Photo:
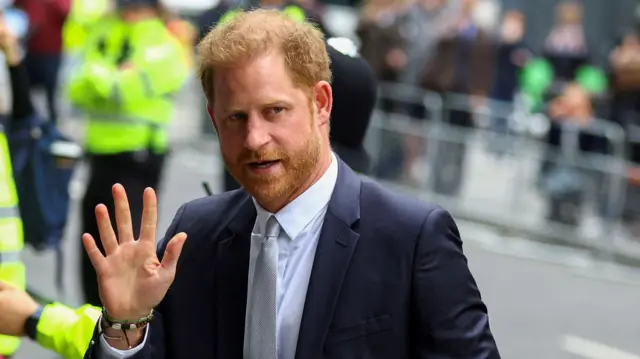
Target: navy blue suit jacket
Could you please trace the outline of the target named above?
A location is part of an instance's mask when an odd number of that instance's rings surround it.
[[[305,303],[296,354],[296,359],[353,359],[357,358],[412,359],[500,359],[490,328],[487,311],[467,264],[458,230],[451,216],[443,208],[388,191],[375,182],[359,176],[340,160],[338,177],[321,232]],[[159,257],[164,253],[166,239],[179,232],[188,234],[178,265],[175,281],[155,313],[146,345],[134,358],[145,359],[238,359],[243,357],[243,348],[250,240],[256,212],[249,194],[242,189],[189,202],[180,208],[159,247]],[[96,358],[98,338],[94,337],[85,358]]]

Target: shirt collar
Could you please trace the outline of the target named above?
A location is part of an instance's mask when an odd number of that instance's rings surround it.
[[[290,239],[295,239],[329,202],[337,180],[338,170],[337,158],[332,151],[330,165],[326,171],[317,182],[275,214],[277,220]],[[274,214],[267,211],[252,198],[257,212],[256,227],[256,231],[264,236],[266,223],[269,217]]]

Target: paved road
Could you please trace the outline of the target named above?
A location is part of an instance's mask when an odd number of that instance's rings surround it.
[[[525,359],[640,359],[640,312],[637,307],[640,296],[640,273],[627,269],[591,262],[582,253],[562,248],[544,246],[519,238],[505,238],[488,227],[459,222],[469,261],[490,310],[493,329],[504,358]],[[186,94],[178,111],[175,129],[172,133],[176,142],[192,142],[190,146],[179,146],[169,161],[161,197],[160,231],[166,228],[180,204],[203,194],[201,181],[209,181],[214,190],[218,188],[220,163],[212,143],[196,147],[190,139],[197,133],[198,97]],[[73,305],[81,304],[77,281],[77,265],[79,244],[77,203],[73,209],[65,245],[68,255],[66,270],[67,292],[62,299]],[[51,296],[56,296],[53,280],[53,258],[52,254],[38,255],[29,252],[26,256],[29,283]],[[45,352],[27,341],[19,352],[18,359],[55,358],[53,354]],[[79,171],[73,192],[76,197],[82,195],[84,172]]]

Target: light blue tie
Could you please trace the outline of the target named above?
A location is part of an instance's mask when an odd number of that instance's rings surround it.
[[[277,239],[280,232],[280,226],[275,216],[270,216],[266,223],[265,237],[256,259],[252,287],[252,295],[250,301],[248,347],[249,359],[277,359],[276,314],[276,299],[278,252]]]

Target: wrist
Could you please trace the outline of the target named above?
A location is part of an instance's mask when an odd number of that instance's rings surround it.
[[[26,320],[24,330],[26,335],[31,339],[35,341],[37,334],[37,327],[44,309],[43,305],[38,307]]]
[[[149,317],[149,322],[153,315],[153,309],[147,310],[137,311],[133,311],[130,313],[121,313],[117,311],[113,312],[106,309],[108,308],[103,308],[102,313],[102,317],[109,327],[112,323],[127,324],[137,323]]]
[[[107,322],[103,313],[103,315],[100,321],[100,325],[102,330],[102,335],[110,347],[120,350],[129,350],[139,345],[143,340],[148,323],[143,326],[132,329],[115,329],[112,323]]]

